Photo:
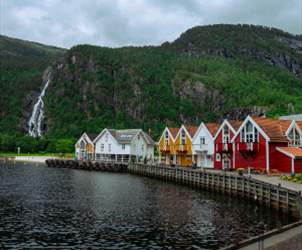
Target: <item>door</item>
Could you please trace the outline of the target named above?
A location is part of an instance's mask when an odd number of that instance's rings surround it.
[[[222,168],[225,169],[230,169],[231,167],[231,160],[228,158],[223,158],[222,163]]]

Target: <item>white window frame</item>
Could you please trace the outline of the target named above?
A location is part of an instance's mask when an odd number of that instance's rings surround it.
[[[100,151],[103,152],[104,152],[104,144],[100,144]]]
[[[180,141],[181,145],[185,145],[186,141],[186,132],[183,130],[182,130],[180,135],[181,137],[181,143]]]
[[[226,125],[225,124],[222,130],[222,142],[225,143],[229,143],[231,138],[230,137],[230,130],[228,126]],[[226,132],[225,130],[227,130],[227,134]]]
[[[169,133],[166,129],[165,136],[164,140],[166,146],[167,144],[168,146],[169,140]]]

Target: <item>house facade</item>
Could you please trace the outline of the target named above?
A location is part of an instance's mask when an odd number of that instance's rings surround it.
[[[134,160],[139,161],[145,160],[152,161],[154,157],[154,146],[155,144],[151,137],[141,129],[131,129],[121,130],[109,129],[105,128],[94,140],[95,147],[94,158],[97,160],[106,160],[127,161]]]
[[[213,123],[208,123],[206,124],[202,122],[198,128],[193,138],[192,139],[192,145],[193,163],[195,163],[197,167],[212,168],[214,167],[214,162],[213,158],[214,154],[214,137],[216,133],[219,128],[219,124]]]
[[[94,134],[83,133],[75,145],[75,155],[76,159],[80,160],[93,159],[94,155],[94,145],[93,141],[96,137],[96,135]]]
[[[171,127],[166,127],[163,132],[159,140],[158,146],[159,152],[159,161],[162,162],[163,162],[168,165],[176,164],[176,159],[175,140],[176,136],[179,130],[179,128]]]
[[[214,137],[214,167],[217,169],[228,169],[235,168],[234,163],[235,162],[234,157],[235,157],[234,152],[234,147],[232,142],[231,142],[241,124],[242,124],[242,121],[232,121],[224,120],[222,124],[220,126]]]
[[[176,164],[185,167],[191,166],[194,162],[193,145],[192,146],[193,138],[199,127],[195,126],[188,126],[182,125],[179,130],[175,138],[175,148],[176,160]]]
[[[266,118],[253,118],[248,116],[238,130],[232,140],[233,146],[233,168],[250,168],[262,170],[267,172],[276,171],[292,173],[302,172],[302,151],[301,147],[302,145],[301,141],[302,135],[300,126],[297,122],[288,120],[277,120]]]

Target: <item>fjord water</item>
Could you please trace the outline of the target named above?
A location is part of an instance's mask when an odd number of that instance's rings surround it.
[[[185,249],[216,249],[222,246],[259,234],[264,231],[284,225],[295,220],[287,215],[281,215],[265,207],[249,202],[224,195],[201,191],[153,179],[124,174],[48,168],[43,165],[6,162],[0,161],[0,248],[9,249],[39,249],[45,247],[49,249]]]

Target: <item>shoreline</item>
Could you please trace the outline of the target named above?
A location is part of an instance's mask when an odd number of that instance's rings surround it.
[[[46,160],[49,159],[64,159],[66,158],[62,158],[53,156],[12,156],[10,157],[0,157],[0,159],[5,160],[9,160],[21,162],[25,162],[42,163],[46,163]]]

